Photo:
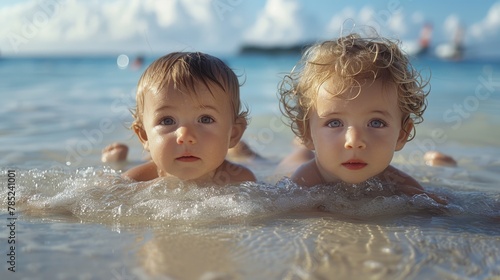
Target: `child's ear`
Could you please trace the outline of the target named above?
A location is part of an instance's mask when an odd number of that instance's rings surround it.
[[[303,141],[303,145],[308,149],[311,150],[315,150],[314,144],[311,138],[308,136],[307,138],[302,140]]]
[[[306,128],[309,130],[304,134],[303,132],[303,137],[301,138],[302,144],[303,145],[308,149],[312,151],[316,150],[315,149],[314,142],[312,140],[311,134],[309,128]]]
[[[236,119],[232,126],[232,130],[231,131],[229,147],[227,148],[232,148],[238,144],[243,135],[244,131],[245,131],[247,126],[247,122],[245,118],[239,118]]]
[[[133,129],[135,133],[138,137],[142,144],[144,149],[148,151],[149,151],[149,145],[148,138],[146,132],[143,127],[138,125],[134,125]]]
[[[315,150],[314,143],[313,143],[310,131],[310,128],[307,122],[309,121],[299,121],[301,122],[297,122],[298,128],[301,135],[303,135],[303,137],[301,137],[302,144],[308,149],[311,150]]]
[[[409,118],[403,123],[403,124],[401,129],[399,135],[396,145],[395,151],[400,151],[405,145],[408,141],[410,134],[414,127],[413,121]]]

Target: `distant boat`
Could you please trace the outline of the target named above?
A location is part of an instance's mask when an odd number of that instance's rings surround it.
[[[452,42],[438,45],[435,52],[438,57],[442,59],[449,60],[459,60],[463,59],[465,48],[463,43],[464,33],[464,28],[461,26],[459,26],[456,31]]]
[[[432,36],[433,27],[432,24],[428,23],[426,24],[425,24],[421,31],[420,36],[419,43],[419,47],[415,55],[419,56],[428,53]]]
[[[431,23],[427,23],[422,27],[418,41],[412,41],[406,42],[403,44],[403,48],[406,53],[412,56],[421,56],[429,54],[429,51],[431,43],[433,28],[432,24]]]
[[[268,46],[253,44],[245,44],[240,48],[239,53],[242,54],[269,54],[273,55],[280,54],[296,54],[300,55],[308,46],[312,45],[312,43],[303,43],[301,44],[295,44],[287,46]]]
[[[133,63],[132,64],[132,69],[138,69],[142,68],[142,67],[144,63],[144,56],[140,55],[138,55],[135,59]]]

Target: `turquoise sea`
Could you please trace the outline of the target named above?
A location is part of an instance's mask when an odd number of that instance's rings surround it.
[[[132,183],[122,180],[119,175],[122,170],[142,162],[145,155],[138,141],[128,127],[132,119],[129,111],[134,105],[136,84],[142,72],[157,56],[147,56],[143,68],[125,67],[117,56],[75,57],[0,57],[0,179],[2,187],[0,194],[0,279],[500,279],[500,61],[442,61],[432,58],[414,58],[414,65],[431,81],[431,92],[424,122],[418,126],[416,138],[395,155],[393,164],[411,174],[429,190],[448,197],[451,203],[444,208],[425,197],[367,197],[340,192],[334,188],[318,187],[306,190],[294,185],[282,176],[273,176],[273,168],[292,148],[292,133],[282,122],[276,94],[279,81],[296,63],[299,55],[269,55],[221,56],[242,77],[242,98],[251,110],[251,122],[244,136],[246,142],[266,159],[247,164],[257,174],[259,182],[231,186],[198,188],[175,181],[162,179],[147,183]],[[130,145],[129,162],[120,166],[107,166],[100,162],[101,149],[116,140]],[[425,165],[422,156],[427,150],[438,150],[455,157],[459,167],[432,167]]]

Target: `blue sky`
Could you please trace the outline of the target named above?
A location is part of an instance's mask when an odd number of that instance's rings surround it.
[[[451,41],[458,26],[465,28],[464,42],[470,56],[500,57],[500,53],[497,49],[500,44],[500,0],[478,1],[382,0],[346,1],[324,0],[34,0],[1,0],[0,5],[0,51],[5,55],[61,54],[85,53],[150,53],[159,54],[175,50],[194,50],[215,53],[235,53],[243,43],[252,43],[265,45],[290,44],[336,37],[350,30],[353,24],[357,26],[373,26],[382,35],[401,40],[409,46],[416,42],[423,24],[429,21],[433,26],[432,47]]]

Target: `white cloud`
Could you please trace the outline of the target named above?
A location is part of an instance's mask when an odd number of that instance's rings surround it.
[[[496,2],[498,3],[493,4],[485,18],[481,21],[472,25],[470,29],[471,34],[475,39],[479,39],[483,40],[487,37],[492,36],[498,36],[500,33],[500,2]]]
[[[405,15],[401,12],[396,13],[390,17],[387,23],[388,24],[388,28],[392,33],[397,34],[400,36],[402,35],[406,35],[408,31],[408,28],[406,24],[406,19]]]
[[[199,50],[220,48],[224,52],[224,47],[233,48],[242,38],[235,38],[235,43],[230,42],[230,36],[234,37],[236,25],[230,25],[238,15],[230,12],[236,8],[229,5],[222,13],[215,8],[213,0],[131,0],[127,1],[117,0],[104,2],[97,0],[84,1],[70,0],[26,1],[12,6],[0,8],[0,26],[9,26],[0,30],[0,48],[3,53],[28,53],[37,51],[57,53],[62,52],[95,52],[99,51],[110,52],[126,51],[139,48],[139,51],[152,51],[161,52],[168,49],[194,49]],[[220,43],[227,40],[226,45]],[[49,3],[45,6],[39,3]]]
[[[429,7],[423,7],[421,12],[400,8],[393,10],[384,2],[369,1],[370,5],[360,5],[356,2],[345,6],[334,1],[329,5],[325,5],[328,1],[316,5],[306,0],[262,0],[256,1],[234,0],[26,0],[7,5],[0,5],[0,49],[3,54],[24,54],[38,52],[44,53],[99,52],[120,53],[124,52],[161,53],[176,50],[194,50],[223,53],[236,51],[243,42],[273,45],[285,45],[332,38],[352,32],[354,28],[372,26],[383,36],[395,37],[404,41],[416,40],[424,22],[432,21],[435,27],[434,44],[450,41],[460,21],[459,15],[432,14]],[[481,44],[482,48],[494,49],[500,35],[500,1],[491,6],[484,18],[466,28],[465,44]],[[371,4],[383,9],[374,9]]]
[[[346,26],[346,24],[351,24],[347,22],[345,22],[349,19],[354,19],[356,15],[355,10],[351,7],[345,7],[338,13],[333,16],[330,20],[326,28],[326,32],[325,33],[329,35],[331,37],[335,37],[339,36]]]
[[[419,11],[417,11],[413,13],[411,17],[413,23],[416,24],[423,24],[425,20],[425,17],[423,13]]]
[[[358,20],[359,18],[360,23],[365,24],[375,18],[375,12],[373,8],[369,6],[364,6],[360,11],[358,15]]]
[[[249,28],[244,37],[247,42],[264,45],[288,45],[305,42],[308,38],[315,30],[308,27],[312,24],[306,20],[307,15],[303,15],[303,10],[297,0],[268,0],[264,8],[259,14],[255,23]]]
[[[447,16],[444,22],[443,29],[444,33],[447,37],[447,38],[451,40],[456,32],[461,25],[460,20],[458,16],[454,14]]]
[[[343,9],[332,17],[325,31],[330,34],[345,35],[353,31],[358,32],[365,32],[368,36],[371,32],[371,28],[374,28],[376,32],[384,36],[388,34],[392,35],[394,34],[398,34],[398,36],[405,35],[408,31],[406,23],[406,18],[403,12],[399,10],[391,13],[387,10],[383,10],[377,11],[370,6],[363,6],[358,13],[352,8],[348,7]],[[370,27],[367,29],[364,27]]]
[[[96,21],[99,21],[103,19],[112,19],[106,21],[106,25],[108,32],[112,39],[120,40],[132,37],[137,34],[141,34],[141,32],[147,29],[147,22],[144,18],[145,13],[145,6],[143,7],[140,0],[133,0],[125,5],[121,2],[106,2],[102,5],[101,14],[98,18],[96,15]]]
[[[10,27],[1,31],[0,36],[2,40],[2,51],[16,53],[25,51],[46,50],[59,50],[66,44],[77,46],[83,43],[80,47],[81,51],[85,51],[84,45],[90,47],[109,43],[113,40],[120,40],[132,38],[137,34],[140,28],[144,28],[144,22],[139,19],[137,12],[137,1],[121,2],[107,2],[103,4],[99,1],[91,1],[51,0],[53,1],[27,2],[14,6],[15,12],[9,14],[9,18],[1,17],[1,24]],[[0,13],[8,11],[8,7],[2,9]],[[5,25],[7,21],[13,23]]]

